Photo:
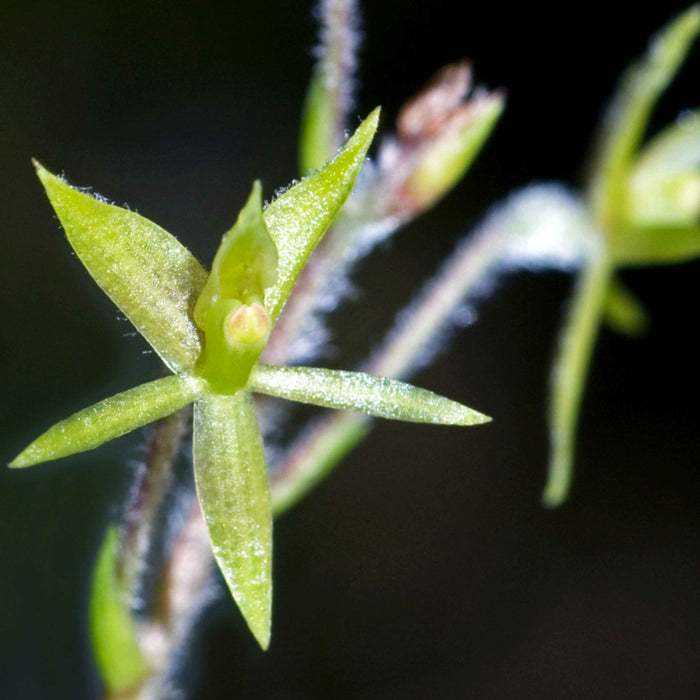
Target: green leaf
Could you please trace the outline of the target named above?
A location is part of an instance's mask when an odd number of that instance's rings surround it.
[[[646,227],[634,229],[630,228],[623,229],[617,232],[611,246],[611,254],[617,265],[624,266],[645,266],[678,263],[692,259],[700,255],[700,227]]]
[[[130,690],[137,689],[150,670],[140,648],[134,620],[129,605],[129,591],[124,590],[117,577],[116,568],[119,544],[119,532],[117,527],[112,526],[107,531],[100,550],[95,570],[91,594],[90,613],[92,646],[96,661],[105,685],[111,693],[127,695]]]
[[[580,278],[572,303],[571,310],[560,341],[559,353],[553,368],[549,423],[551,447],[548,477],[543,496],[544,506],[555,507],[561,505],[567,498],[571,483],[576,429],[585,381],[606,298],[612,270],[610,262],[605,256],[597,256],[590,262]]]
[[[637,337],[647,332],[650,324],[648,315],[641,303],[617,278],[612,276],[608,289],[603,312],[605,323],[613,330],[621,334],[633,337]]]
[[[201,351],[200,337],[192,320],[193,307],[206,281],[206,272],[186,248],[167,232],[142,216],[122,208],[105,203],[73,188],[35,162],[37,173],[72,246],[92,277],[129,319],[174,372],[193,367]]]
[[[376,108],[360,126],[335,159],[318,172],[296,184],[272,202],[264,212],[265,221],[276,244],[279,256],[278,283],[266,293],[266,305],[273,320],[277,318],[301,270],[351,192],[377,128],[380,108]]]
[[[92,449],[108,441],[174,412],[192,402],[202,391],[202,385],[200,381],[186,374],[170,376],[147,383],[115,395],[77,413],[53,426],[28,446],[9,466],[15,468],[25,467]]]
[[[197,492],[212,544],[215,557],[231,592],[251,631],[263,649],[268,647],[270,636],[272,588],[272,521],[267,471],[263,445],[250,395],[245,391],[232,396],[206,395],[195,402],[194,421],[194,467]]]
[[[593,200],[597,218],[606,227],[616,225],[624,212],[626,204],[626,179],[635,153],[643,137],[652,109],[679,69],[700,29],[700,6],[695,5],[675,19],[653,39],[646,54],[627,70],[609,109],[598,144],[593,183]]]
[[[303,367],[283,367],[259,364],[253,370],[250,387],[253,391],[268,394],[286,399],[330,408],[352,410],[379,417],[414,422],[450,425],[472,425],[487,422],[490,418],[461,404],[426,390],[418,388],[406,383],[362,373]]]

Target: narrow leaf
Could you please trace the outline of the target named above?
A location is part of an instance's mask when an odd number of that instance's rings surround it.
[[[692,259],[700,255],[700,227],[669,227],[651,228],[623,229],[617,233],[613,242],[611,253],[616,263],[621,266],[643,266],[678,263]]]
[[[652,110],[656,102],[672,80],[685,58],[700,28],[700,7],[695,5],[674,20],[653,39],[646,54],[627,70],[609,109],[598,144],[593,190],[594,203],[598,218],[606,224],[614,224],[624,205],[625,180],[634,154],[642,139]]]
[[[487,422],[490,418],[461,404],[426,390],[418,388],[406,383],[362,373],[303,367],[282,367],[267,365],[257,365],[251,376],[251,390],[295,401],[331,408],[352,410],[379,417],[414,422],[453,425],[472,425]]]
[[[576,429],[585,381],[606,298],[611,272],[610,261],[599,255],[591,261],[580,278],[571,306],[569,317],[562,334],[559,351],[553,370],[549,422],[551,447],[548,477],[543,497],[544,504],[549,507],[558,507],[567,498],[571,483]]]
[[[250,629],[262,648],[267,648],[270,636],[272,581],[271,575],[272,553],[272,521],[268,479],[263,445],[250,395],[245,391],[231,396],[206,394],[195,403],[194,422],[194,469],[198,496],[212,543],[214,554],[230,590]]]
[[[113,526],[108,529],[98,556],[92,587],[90,608],[91,638],[95,659],[106,687],[113,695],[127,694],[138,686],[148,674],[149,669],[139,645],[135,623],[129,605],[128,592],[123,589],[118,580],[116,569],[119,541],[119,530]]]
[[[639,336],[647,332],[650,324],[648,315],[641,303],[619,280],[613,277],[610,282],[607,293],[604,309],[604,320],[611,329],[621,334],[633,337]]]
[[[277,246],[279,257],[278,277],[277,284],[266,293],[266,305],[273,320],[277,318],[298,276],[307,260],[351,192],[377,128],[380,108],[376,108],[360,126],[335,159],[319,171],[295,185],[271,203],[264,212],[265,221]]]
[[[108,441],[174,412],[192,402],[202,391],[202,383],[186,375],[173,375],[147,383],[115,395],[77,413],[53,426],[28,446],[9,466],[15,468],[25,467],[92,449]]]
[[[194,305],[204,285],[207,274],[190,252],[165,230],[138,214],[96,199],[71,187],[35,162],[38,175],[72,246],[92,277],[129,319],[173,371],[192,368],[201,350],[200,338],[192,319]]]

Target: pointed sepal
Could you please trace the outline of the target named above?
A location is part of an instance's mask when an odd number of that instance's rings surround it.
[[[201,351],[200,336],[192,319],[193,308],[206,280],[206,272],[188,250],[170,234],[149,220],[124,208],[108,204],[72,187],[35,162],[37,173],[72,246],[92,277],[128,318],[173,371],[192,368]]]
[[[251,398],[247,392],[240,392],[232,396],[204,395],[195,403],[194,420],[194,470],[198,496],[216,559],[234,599],[253,634],[263,649],[268,647],[270,636],[272,592],[272,520],[267,470],[262,440]]]
[[[652,111],[658,99],[668,86],[685,59],[700,29],[700,6],[694,5],[674,19],[653,38],[646,53],[628,68],[612,101],[599,138],[593,172],[592,193],[596,218],[607,228],[616,226],[625,214],[627,198],[627,179],[637,151],[645,132]]]
[[[259,364],[252,370],[250,390],[290,400],[336,409],[359,411],[372,416],[405,421],[449,425],[473,425],[488,422],[490,418],[461,404],[429,391],[398,381],[365,373],[306,367],[284,367]]]
[[[612,277],[608,289],[603,312],[603,319],[608,327],[615,332],[631,337],[639,337],[648,331],[650,324],[648,313],[642,304],[632,292],[615,277]]]
[[[191,403],[202,391],[202,382],[188,375],[173,375],[146,383],[111,397],[89,407],[54,425],[34,441],[9,464],[13,468],[21,468],[56,459],[92,449],[108,441],[170,414]]]
[[[279,253],[278,281],[267,293],[265,303],[273,320],[277,318],[301,270],[351,192],[377,128],[379,117],[379,107],[362,123],[337,156],[323,168],[295,185],[278,197],[265,209],[264,218]]]

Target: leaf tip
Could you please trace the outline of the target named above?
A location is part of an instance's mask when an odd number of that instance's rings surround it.
[[[474,410],[470,410],[470,423],[467,423],[473,425],[489,423],[493,421],[492,417]]]
[[[374,127],[373,130],[375,130],[378,126],[382,108],[381,106],[376,106],[368,116],[365,121],[365,122]]]
[[[18,469],[32,466],[39,463],[41,460],[33,456],[30,449],[31,445],[24,450],[8,464],[8,467],[12,469]]]
[[[357,129],[348,143],[353,142],[357,143],[363,159],[373,140],[378,128],[381,111],[381,107],[377,106],[364,120]]]
[[[46,180],[53,176],[36,158],[32,158],[31,161],[37,175],[41,181],[45,184]]]
[[[267,651],[269,647],[271,636],[271,622],[269,617],[266,622],[254,626],[250,626],[250,629],[256,640],[263,651]]]

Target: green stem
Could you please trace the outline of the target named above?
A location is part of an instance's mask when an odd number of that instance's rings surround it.
[[[446,262],[438,274],[400,316],[398,321],[363,369],[369,373],[392,378],[405,378],[418,367],[426,352],[426,346],[448,326],[456,311],[468,296],[478,290],[485,277],[490,273],[502,249],[502,235],[498,229],[485,228],[459,246]],[[288,451],[284,460],[271,475],[271,493],[273,513],[279,515],[300,500],[322,480],[356,444],[368,434],[373,421],[361,413],[335,412],[323,418],[304,431]]]
[[[164,498],[169,491],[172,481],[172,469],[173,463],[179,452],[191,415],[191,408],[187,407],[155,422],[147,448],[147,455],[133,488],[122,531],[119,563],[120,577],[126,590],[133,591],[138,585],[145,567],[154,521]]]

